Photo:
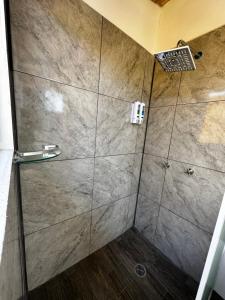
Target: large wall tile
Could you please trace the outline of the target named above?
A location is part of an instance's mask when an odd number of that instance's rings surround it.
[[[225,103],[224,101],[210,103],[189,105],[181,105],[177,107],[175,122],[169,158],[176,160],[195,164],[204,167],[211,168],[217,170],[225,171],[225,116]]]
[[[141,99],[145,68],[145,64],[148,53],[134,41],[114,25],[104,19],[103,22],[102,45],[101,60],[100,83],[100,93],[105,95],[128,100],[129,101],[133,101]]]
[[[23,0],[19,1],[15,0],[11,0],[11,16],[13,53],[14,69],[65,83],[92,90],[97,91],[98,87],[100,52],[101,28],[102,17],[81,0],[70,0],[62,1],[58,0],[30,1]]]
[[[225,75],[224,71],[225,67],[225,53],[224,49],[225,39],[225,26],[223,26],[194,40],[190,42],[191,47],[197,51],[202,51],[204,56],[199,60],[195,60],[196,66],[197,69],[193,72],[184,72],[182,75],[179,97],[179,103],[186,103],[205,102],[219,100],[225,100],[224,86],[225,84]]]
[[[58,144],[63,151],[59,159],[66,158],[72,158],[90,156],[94,156],[97,106],[97,94],[34,77],[35,76],[26,75],[15,72],[15,83],[17,122],[19,145],[19,149],[24,151],[35,150],[39,150],[43,144]]]
[[[133,171],[133,175],[131,185],[131,194],[136,194],[138,191],[140,175],[141,170],[142,158],[143,154],[141,153],[139,153],[134,155]]]
[[[159,210],[159,204],[150,200],[146,197],[140,194],[139,193],[138,199],[136,215],[135,222],[135,226],[141,234],[142,233],[149,241],[153,241],[154,236],[156,228]]]
[[[151,108],[149,114],[148,126],[146,138],[145,149],[145,153],[147,153],[164,157],[167,157],[169,149],[171,137],[173,122],[175,110],[175,107],[171,106],[169,107]]]
[[[170,161],[170,167],[166,173],[164,188],[162,200],[162,205],[182,217],[201,227],[209,232],[213,233],[214,228],[222,200],[225,189],[225,177],[223,173],[213,171],[180,163]],[[185,173],[190,166],[194,170],[194,174],[190,176]]]
[[[18,201],[17,181],[16,177],[15,168],[13,165],[12,168],[10,182],[9,195],[8,200],[7,213],[7,217],[5,231],[5,239],[7,243],[14,240],[18,239],[19,227],[19,222]]]
[[[160,203],[164,180],[165,175],[165,171],[164,164],[167,161],[159,157],[155,157],[150,155],[145,154],[144,157],[143,161],[141,177],[140,186],[140,194],[144,195],[145,196],[152,201],[159,203]]]
[[[93,183],[94,159],[90,158],[91,159],[82,159],[63,161],[44,162],[44,163],[24,165],[21,166],[21,180],[22,192],[23,214],[25,234],[33,232],[91,210]]]
[[[179,103],[190,103],[205,102],[221,100],[225,100],[225,93],[224,89],[225,83],[225,78],[215,77],[217,76],[214,76],[210,77],[203,77],[199,79],[193,79],[189,81],[184,79],[181,82],[180,90],[179,95]]]
[[[117,237],[121,234],[126,230],[129,199],[130,201],[129,196],[128,198],[124,198],[118,201],[112,205],[107,205],[96,209],[92,211],[92,217],[91,238],[91,253],[102,247]]]
[[[97,130],[96,145],[96,156],[102,156],[120,154],[135,153],[137,133],[138,126],[130,123],[131,104],[127,102],[99,95],[98,108]]]
[[[211,239],[211,235],[205,232],[179,217],[168,211],[168,210],[161,207],[157,227],[157,229],[154,242],[157,247],[179,267],[188,274],[192,276],[195,280],[199,281],[203,270],[204,265]]]
[[[131,184],[133,176],[133,171],[134,155],[122,155],[116,156],[102,157],[96,158],[95,163],[94,187],[93,196],[93,207],[98,207],[111,202],[118,200],[122,198],[130,195],[131,189]]]
[[[150,106],[153,107],[165,106],[172,105],[176,105],[177,101],[178,93],[179,89],[180,79],[181,73],[177,72],[173,73],[165,72],[162,68],[158,62],[156,62],[154,75],[154,79],[153,83],[151,101]]]
[[[40,285],[64,270],[70,267],[88,255],[89,253],[90,228],[91,214],[87,213],[82,215],[58,224],[39,231],[30,235],[26,236],[25,242],[26,246],[27,269],[28,275],[28,286],[30,290]]]
[[[17,239],[8,243],[4,242],[3,248],[3,252],[1,253],[0,270],[0,300],[13,300],[22,299],[23,294],[22,291],[21,265],[19,243]]]

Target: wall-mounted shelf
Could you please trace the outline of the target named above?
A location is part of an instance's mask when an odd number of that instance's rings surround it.
[[[61,151],[57,145],[44,145],[40,151],[26,152],[22,152],[16,151],[14,155],[13,162],[16,163],[28,163],[41,161],[51,159],[56,157],[61,154]]]

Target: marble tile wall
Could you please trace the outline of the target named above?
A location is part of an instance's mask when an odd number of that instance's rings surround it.
[[[0,299],[4,300],[13,299],[21,299],[24,295],[22,271],[21,254],[20,242],[19,227],[17,188],[15,172],[15,168],[12,168],[11,174],[7,214],[5,233],[3,244],[3,249],[2,254],[0,260]]]
[[[153,57],[135,42],[80,0],[42,0],[23,1],[10,0],[15,96],[19,147],[20,151],[37,150],[44,144],[58,144],[62,150],[62,155],[53,160],[40,163],[23,165],[20,169],[28,278],[29,290],[34,288],[109,242],[133,225],[145,134],[147,121],[141,127],[130,124],[131,101],[142,100],[148,107],[149,103],[153,64]]]
[[[225,26],[189,42],[194,50],[204,52],[201,60],[196,61],[197,70],[193,72],[173,73],[166,73],[156,64],[154,75],[149,117],[139,191],[135,225],[140,232],[153,243],[179,267],[195,279],[200,279],[210,242],[225,189],[225,94],[224,90],[225,74]],[[187,168],[192,168],[195,173],[191,176],[186,174]]]

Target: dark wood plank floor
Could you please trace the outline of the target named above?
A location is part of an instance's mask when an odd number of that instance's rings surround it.
[[[120,237],[64,272],[29,293],[29,300],[112,300],[124,299],[141,300],[188,300],[195,299],[197,285],[177,268],[153,246],[140,235],[135,229],[131,229]],[[144,278],[140,278],[135,274],[134,269],[139,262],[146,267],[147,273]]]

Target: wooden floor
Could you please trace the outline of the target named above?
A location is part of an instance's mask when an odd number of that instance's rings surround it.
[[[30,300],[72,300],[76,299],[91,300],[131,299],[136,300],[143,300],[147,299],[158,300],[186,300],[195,298],[196,290],[196,284],[174,266],[155,248],[133,229],[131,229],[121,236],[106,246],[43,285],[30,292]],[[147,273],[145,278],[140,278],[135,274],[134,269],[139,262],[146,267]]]

